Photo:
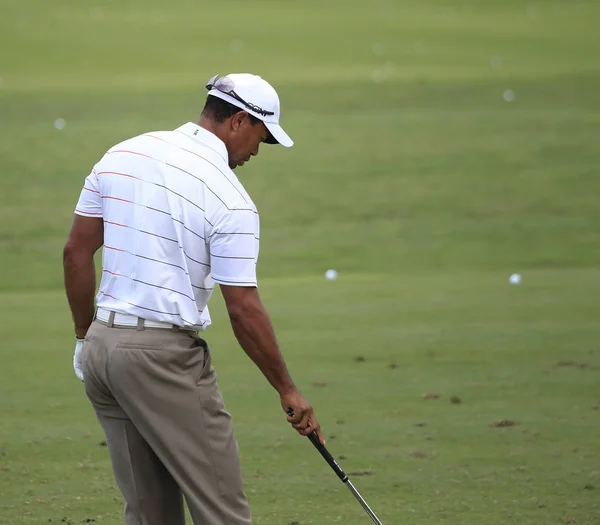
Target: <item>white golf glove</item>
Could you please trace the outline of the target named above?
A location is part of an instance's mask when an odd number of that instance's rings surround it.
[[[82,368],[82,352],[84,341],[83,339],[76,338],[76,343],[75,352],[73,358],[73,363],[75,375],[82,381],[84,381],[83,373]]]

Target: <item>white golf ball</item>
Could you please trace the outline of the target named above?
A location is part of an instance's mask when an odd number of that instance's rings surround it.
[[[510,102],[514,101],[516,96],[514,91],[513,91],[509,89],[504,92],[503,97],[506,102]]]
[[[338,274],[336,270],[332,269],[328,269],[325,273],[325,278],[328,280],[333,280],[337,279]]]
[[[515,273],[511,275],[509,279],[510,284],[515,285],[517,285],[521,283],[521,279],[522,279],[520,274]]]
[[[61,118],[57,118],[54,123],[54,127],[58,130],[62,130],[65,128],[66,124],[66,123],[65,119]]]

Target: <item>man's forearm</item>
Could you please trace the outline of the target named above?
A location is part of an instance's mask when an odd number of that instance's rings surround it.
[[[67,248],[65,248],[63,259],[64,275],[64,284],[74,323],[76,336],[80,338],[84,337],[93,320],[94,312],[94,299],[96,287],[96,281],[95,268],[93,256],[90,256],[82,252]]]
[[[242,348],[258,367],[274,388],[282,395],[296,389],[286,367],[283,357],[280,353],[270,320],[262,304],[251,306],[236,314],[230,313],[231,324],[235,335]]]

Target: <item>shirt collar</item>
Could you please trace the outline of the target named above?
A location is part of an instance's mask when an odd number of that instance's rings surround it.
[[[228,165],[228,153],[224,142],[211,132],[203,128],[192,122],[188,122],[175,130],[208,147],[218,153]]]

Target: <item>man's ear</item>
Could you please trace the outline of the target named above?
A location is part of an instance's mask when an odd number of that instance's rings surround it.
[[[249,117],[249,116],[248,112],[244,111],[239,111],[232,116],[231,125],[231,126],[234,131],[238,131],[243,124]]]

